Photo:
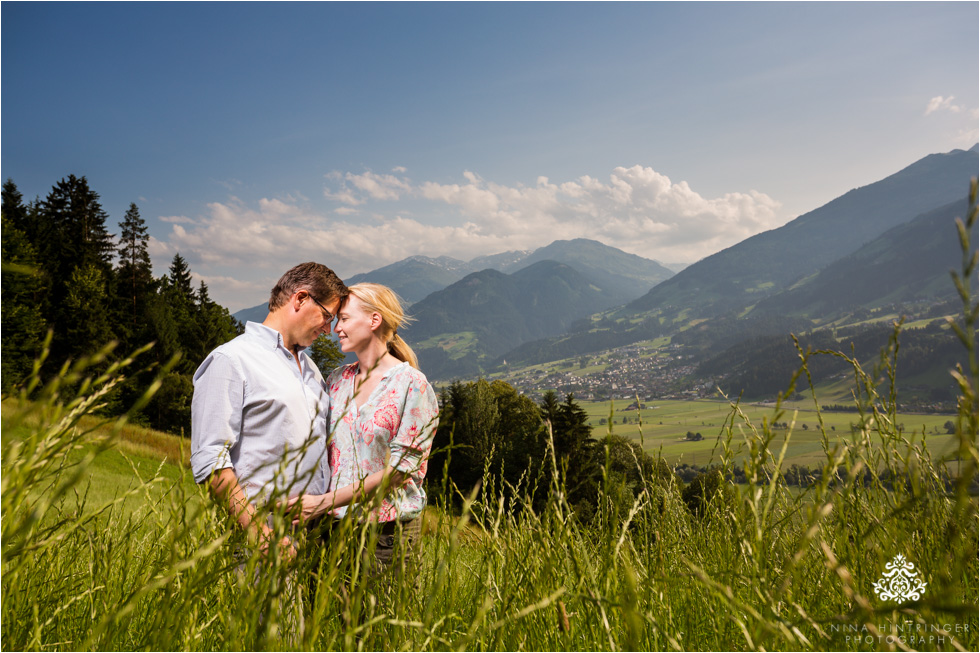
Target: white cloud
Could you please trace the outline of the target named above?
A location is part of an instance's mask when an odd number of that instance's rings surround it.
[[[328,190],[324,190],[324,196],[328,199],[344,203],[353,206],[362,205],[364,201],[355,196],[353,192],[346,188],[343,188],[335,193]]]
[[[324,195],[340,205],[318,211],[292,201],[262,199],[253,206],[236,199],[208,204],[208,213],[190,224],[174,221],[168,242],[150,243],[154,256],[170,256],[178,250],[211,287],[213,296],[231,307],[253,305],[264,299],[251,291],[270,287],[282,272],[300,261],[317,260],[331,266],[343,277],[374,269],[411,255],[448,256],[463,259],[515,249],[534,249],[559,239],[590,238],[638,255],[660,260],[696,260],[784,222],[778,202],[758,191],[732,192],[716,198],[705,198],[684,182],[675,182],[650,167],[616,167],[605,181],[587,176],[556,183],[541,175],[533,186],[496,184],[466,170],[460,183],[413,182],[393,175],[330,173]],[[442,215],[440,224],[413,216]],[[356,218],[363,210],[368,220]]]
[[[336,172],[326,175],[328,179],[340,181],[340,188],[335,191],[326,188],[324,193],[327,198],[354,206],[362,204],[369,199],[387,201],[398,200],[401,194],[410,191],[410,186],[407,180],[393,175],[381,175],[368,171],[362,174],[347,173],[342,176]]]
[[[173,252],[168,243],[160,240],[151,235],[148,240],[147,249],[152,261],[153,259],[158,263],[165,259],[169,260],[173,256]]]
[[[167,223],[182,224],[193,224],[195,221],[191,218],[184,216],[161,216],[159,219],[163,222]]]
[[[954,96],[945,97],[941,96],[936,96],[930,100],[926,108],[924,115],[928,115],[937,111],[944,110],[954,113],[958,113],[964,110],[964,106],[953,104]]]

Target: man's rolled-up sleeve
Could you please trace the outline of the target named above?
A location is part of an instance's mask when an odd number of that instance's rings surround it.
[[[231,358],[218,352],[212,352],[195,373],[192,407],[191,448],[191,466],[196,483],[204,482],[215,470],[233,467],[229,451],[237,444],[241,433],[245,386],[243,373]]]

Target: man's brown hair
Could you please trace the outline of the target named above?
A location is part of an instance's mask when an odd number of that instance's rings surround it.
[[[298,265],[286,272],[272,289],[269,302],[269,311],[273,312],[284,304],[292,295],[301,290],[306,290],[312,298],[322,304],[330,302],[335,299],[344,300],[349,293],[347,286],[332,270],[324,265],[313,262],[306,262]]]

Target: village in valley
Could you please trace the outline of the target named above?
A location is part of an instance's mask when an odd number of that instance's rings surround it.
[[[526,367],[513,371],[491,374],[489,378],[503,380],[512,385],[521,393],[537,401],[550,389],[562,396],[573,394],[578,401],[606,401],[612,399],[630,399],[642,401],[703,398],[711,395],[714,387],[711,379],[700,379],[692,384],[682,382],[694,374],[696,367],[690,355],[682,354],[682,346],[665,344],[660,341],[648,341],[606,351],[597,356],[586,355],[549,364]]]

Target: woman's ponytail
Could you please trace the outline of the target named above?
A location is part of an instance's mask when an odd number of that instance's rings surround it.
[[[387,348],[390,353],[398,359],[402,361],[407,362],[414,368],[419,369],[417,357],[413,350],[396,332],[387,343]]]

